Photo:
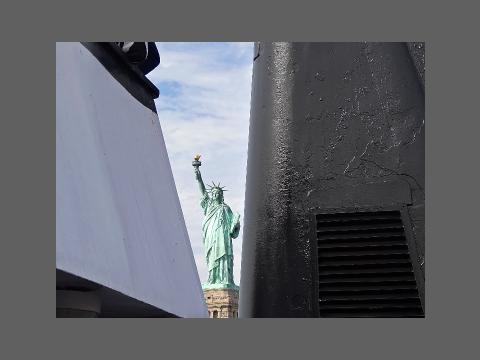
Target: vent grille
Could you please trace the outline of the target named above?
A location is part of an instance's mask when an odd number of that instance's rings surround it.
[[[413,271],[400,213],[399,211],[381,211],[377,212],[333,213],[316,215],[316,229],[318,246],[319,300],[320,317],[420,317],[424,316]]]

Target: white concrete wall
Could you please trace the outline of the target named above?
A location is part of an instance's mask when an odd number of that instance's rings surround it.
[[[182,317],[207,317],[207,312],[167,153],[157,115],[134,99],[106,70],[87,49],[78,43],[58,43],[56,50],[56,262],[57,268],[96,282],[152,305]]]

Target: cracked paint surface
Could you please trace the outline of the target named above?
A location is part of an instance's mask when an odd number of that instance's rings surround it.
[[[260,52],[254,62],[247,176],[240,304],[240,316],[294,317],[313,316],[315,309],[313,258],[316,250],[311,244],[311,219],[315,209],[383,207],[388,206],[406,206],[409,213],[420,265],[424,270],[424,203],[425,199],[424,148],[425,129],[423,79],[419,76],[408,45],[404,43],[260,43]]]

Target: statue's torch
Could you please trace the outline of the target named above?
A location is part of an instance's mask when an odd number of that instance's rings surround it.
[[[201,162],[199,160],[201,156],[201,155],[198,154],[194,157],[194,161],[192,162],[192,166],[198,170],[198,167],[201,166]]]

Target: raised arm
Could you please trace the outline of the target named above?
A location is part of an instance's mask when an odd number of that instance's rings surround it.
[[[205,185],[204,185],[199,168],[198,166],[195,166],[194,169],[195,174],[197,182],[198,182],[199,188],[201,192],[202,195],[205,195],[206,193]]]

